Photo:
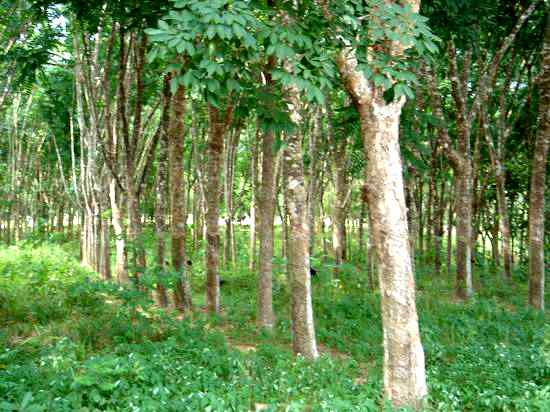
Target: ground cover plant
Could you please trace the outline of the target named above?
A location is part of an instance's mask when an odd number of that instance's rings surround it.
[[[382,374],[382,333],[378,293],[343,290],[326,278],[314,286],[313,299],[323,357],[316,363],[293,357],[290,348],[289,318],[282,311],[274,336],[256,333],[248,306],[238,302],[251,301],[256,291],[250,273],[228,275],[230,289],[224,296],[225,315],[215,319],[199,315],[192,320],[180,321],[174,314],[161,311],[144,295],[137,296],[112,284],[102,282],[59,245],[47,243],[37,247],[23,246],[0,249],[1,317],[2,321],[0,367],[1,410],[11,411],[138,410],[143,411],[174,410],[248,411],[260,405],[272,410],[379,411],[383,403],[380,394]],[[430,410],[447,411],[546,411],[550,405],[548,382],[550,375],[550,328],[546,317],[525,307],[505,285],[463,306],[440,294],[452,295],[448,279],[441,279],[435,284],[427,278],[418,282],[422,290],[418,302],[430,389]],[[287,305],[289,293],[285,285],[278,291],[276,307]],[[365,282],[359,274],[345,273],[344,283]]]

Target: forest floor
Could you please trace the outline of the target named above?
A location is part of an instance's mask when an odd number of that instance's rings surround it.
[[[289,296],[282,263],[278,261],[274,285],[275,308],[278,316],[277,328],[272,336],[255,331],[255,276],[247,270],[246,256],[238,259],[236,269],[221,273],[226,282],[222,287],[223,316],[214,319],[197,310],[192,320],[178,320],[176,314],[158,309],[143,294],[100,281],[96,275],[81,267],[74,256],[75,244],[25,244],[0,250],[0,349],[0,398],[0,411],[331,411],[372,411],[391,410],[381,400],[382,339],[378,292],[368,291],[366,276],[353,265],[343,265],[339,280],[332,279],[330,266],[315,260],[319,275],[312,281],[316,332],[322,355],[316,363],[293,357],[290,350]],[[426,356],[430,411],[550,411],[550,317],[525,308],[526,276],[517,270],[513,287],[505,284],[490,269],[476,268],[477,294],[467,305],[453,301],[452,280],[446,276],[434,279],[428,267],[417,265],[417,298],[423,344]],[[203,306],[204,272],[197,256],[192,267],[195,307]]]

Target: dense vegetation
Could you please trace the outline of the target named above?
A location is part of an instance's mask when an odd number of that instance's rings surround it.
[[[59,246],[48,243],[38,246],[30,244],[2,249],[0,266],[2,341],[0,391],[3,399],[2,410],[42,411],[107,410],[179,411],[186,410],[254,410],[256,405],[268,405],[273,410],[377,411],[380,407],[382,344],[379,295],[365,292],[362,275],[344,268],[345,282],[333,283],[328,270],[313,285],[313,300],[322,355],[318,362],[310,363],[302,358],[294,359],[289,349],[288,316],[284,315],[290,295],[282,271],[277,271],[276,307],[282,318],[273,336],[257,334],[251,319],[255,287],[250,280],[253,276],[243,264],[227,277],[228,283],[223,286],[225,314],[220,318],[198,316],[191,322],[179,320],[154,306],[146,297],[101,281],[98,277],[80,266],[74,256],[74,244]],[[526,309],[522,297],[526,288],[514,289],[502,284],[488,287],[484,293],[463,306],[453,302],[450,279],[431,280],[429,269],[419,271],[419,309],[423,345],[426,351],[430,402],[435,411],[546,411],[550,405],[548,382],[550,371],[548,322],[543,315]],[[203,288],[203,267],[193,269],[193,287]]]
[[[546,278],[550,241],[547,174],[550,139],[550,4],[548,0],[146,0],[0,0],[0,347],[0,411],[197,411],[326,410],[549,411],[550,407],[550,327],[544,305],[549,295]]]

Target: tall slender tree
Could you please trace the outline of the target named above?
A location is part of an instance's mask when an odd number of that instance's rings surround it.
[[[541,54],[541,70],[538,83],[540,96],[539,101],[539,125],[535,145],[531,179],[531,184],[529,204],[529,305],[544,312],[544,298],[545,268],[544,245],[545,221],[544,217],[545,203],[545,186],[548,152],[550,144],[550,14],[548,14]]]
[[[406,406],[420,408],[427,394],[424,353],[421,343],[416,309],[414,280],[411,261],[404,192],[403,171],[399,143],[399,128],[401,111],[405,100],[404,96],[396,96],[388,103],[384,86],[373,78],[369,79],[359,67],[355,49],[345,44],[337,58],[338,67],[345,86],[359,113],[360,122],[367,165],[367,191],[372,237],[378,257],[384,344],[384,389],[386,397],[397,407]],[[376,48],[398,60],[411,41],[392,41],[383,37],[376,43]],[[387,2],[370,10],[374,21],[383,14],[402,9],[399,3]],[[420,1],[404,2],[414,13],[418,12]],[[390,28],[383,26],[381,30],[390,36]],[[331,12],[327,10],[325,14],[330,18]]]

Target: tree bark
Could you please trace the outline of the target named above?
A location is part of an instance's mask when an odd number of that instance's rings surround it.
[[[272,275],[273,271],[272,262],[274,250],[274,219],[276,203],[275,148],[275,135],[270,131],[263,133],[261,145],[262,149],[262,168],[260,193],[258,205],[259,217],[259,239],[260,243],[259,258],[258,289],[258,312],[257,317],[258,327],[270,331],[273,329],[275,322],[275,315],[273,309],[272,286]]]
[[[404,191],[403,172],[399,143],[399,122],[404,99],[387,104],[383,97],[383,91],[365,78],[362,72],[357,70],[357,61],[352,50],[344,49],[340,54],[337,62],[339,70],[348,91],[354,101],[359,112],[361,131],[367,163],[367,180],[369,211],[371,218],[371,233],[378,254],[383,332],[384,356],[384,387],[385,395],[395,407],[407,406],[420,409],[427,394],[423,348],[421,344],[416,308],[414,279],[411,263]],[[412,5],[417,9],[418,3]]]
[[[406,184],[406,198],[408,206],[408,217],[409,239],[409,244],[411,259],[411,266],[414,273],[415,268],[415,262],[416,240],[418,236],[419,226],[418,222],[418,218],[415,199],[415,172],[413,166],[409,167],[409,171],[411,175],[408,182]],[[366,192],[368,194],[368,187]]]
[[[531,179],[529,206],[529,304],[536,309],[543,311],[545,306],[544,297],[545,269],[544,250],[545,216],[545,183],[548,150],[550,143],[550,23],[550,15],[547,20],[543,44],[541,70],[539,81],[539,124],[535,147]]]
[[[172,263],[174,270],[179,273],[179,278],[176,282],[174,298],[177,309],[181,312],[189,314],[192,310],[191,289],[189,280],[185,246],[186,234],[185,195],[183,162],[184,152],[184,119],[186,99],[184,87],[180,85],[172,98],[172,115],[170,122],[168,141],[169,148],[170,180],[170,206],[172,218],[171,225],[171,233]]]
[[[456,202],[457,211],[456,244],[456,264],[457,268],[456,283],[456,292],[458,297],[464,300],[469,299],[473,293],[471,261],[472,255],[471,238],[472,240],[472,188],[471,184],[472,180],[471,174],[472,170],[470,158],[463,162],[462,168],[456,171],[456,191],[457,195]]]
[[[424,196],[424,180],[423,176],[417,176],[416,192],[417,196],[415,196],[416,208],[415,206],[418,223],[418,228],[417,232],[418,238],[417,246],[416,248],[421,262],[424,259],[425,245],[424,229],[425,223]]]
[[[258,186],[258,152],[260,131],[259,128],[259,124],[257,124],[256,136],[256,140],[251,143],[252,148],[251,163],[251,168],[250,172],[251,178],[251,193],[252,191],[250,208],[249,245],[249,271],[254,271],[256,267],[257,243],[257,224],[257,210]]]
[[[360,197],[360,211],[358,228],[359,246],[359,253],[361,257],[364,254],[365,250],[365,232],[364,227],[367,215],[367,188],[364,184],[361,188]]]
[[[163,91],[163,104],[161,124],[162,129],[159,144],[159,154],[156,181],[155,182],[155,229],[157,241],[156,266],[158,271],[156,285],[156,300],[159,306],[163,307],[167,307],[168,303],[168,297],[164,281],[165,273],[167,269],[166,260],[166,234],[167,230],[166,215],[166,206],[168,202],[167,195],[167,171],[170,117],[170,106],[171,97],[169,81],[170,77],[165,75]]]
[[[327,104],[328,136],[331,145],[333,165],[333,181],[335,196],[335,200],[332,209],[332,240],[334,263],[334,275],[338,276],[340,268],[346,257],[346,230],[345,226],[346,218],[346,209],[348,186],[346,174],[346,153],[347,139],[343,137],[340,141],[335,138],[332,123],[332,111],[330,105]]]
[[[225,221],[225,242],[224,247],[225,263],[227,267],[231,267],[235,271],[236,257],[234,253],[234,226],[233,222],[234,218],[234,173],[237,149],[240,139],[241,132],[240,127],[236,127],[230,135],[226,146],[225,171],[225,182],[224,189],[226,214]]]
[[[295,354],[300,354],[309,359],[316,359],[318,355],[314,326],[311,290],[309,245],[309,224],[302,152],[302,139],[298,129],[287,134],[287,145],[284,153],[286,176],[286,193],[290,230],[288,242],[288,259],[289,277],[291,289],[291,301],[293,344],[293,350]],[[302,122],[298,107],[297,91],[291,88],[289,92],[291,104],[289,108],[292,121],[296,127]]]
[[[101,273],[104,280],[112,280],[111,261],[111,255],[110,240],[111,230],[110,232],[111,222],[108,216],[102,216],[100,220],[101,248]],[[103,192],[99,194],[101,206],[101,209],[105,211],[109,209],[109,192]],[[107,170],[104,171],[101,181],[104,188],[108,187],[109,179]]]
[[[122,193],[120,195],[114,178],[112,178],[109,185],[110,193],[109,191],[111,205],[113,230],[115,237],[115,272],[118,283],[125,284],[130,282],[127,267],[127,251],[124,233],[123,218],[123,213],[121,210],[120,206],[123,202],[121,201]]]
[[[218,108],[211,105],[209,107],[209,114],[210,128],[207,145],[208,162],[207,165],[207,179],[205,191],[206,203],[206,237],[207,241],[205,253],[207,278],[206,293],[206,301],[208,313],[216,314],[220,314],[219,262],[220,246],[219,221],[220,212],[219,211],[221,195],[221,160],[223,152],[223,144],[224,136],[232,118],[232,106],[228,107],[223,116]]]
[[[444,230],[443,224],[445,209],[445,194],[446,182],[444,177],[441,177],[441,181],[439,193],[436,197],[436,203],[434,213],[433,225],[434,247],[434,273],[437,277],[441,275],[442,258],[441,253]]]
[[[450,196],[447,214],[447,241],[446,248],[447,252],[446,257],[446,267],[447,275],[451,275],[452,251],[452,243],[453,235],[452,237],[453,227],[454,205],[454,199]]]
[[[310,255],[314,253],[316,238],[316,225],[315,225],[318,207],[318,192],[319,158],[319,143],[322,138],[321,134],[322,126],[322,110],[317,110],[313,115],[313,129],[309,138],[309,149],[310,161],[308,173],[309,177],[307,188],[308,211],[310,232],[310,242],[309,249]]]
[[[368,166],[369,208],[372,215],[372,234],[378,256],[382,302],[382,314],[384,325],[385,366],[384,371],[384,383],[387,395],[394,405],[406,405],[413,399],[417,402],[427,394],[424,371],[424,356],[419,333],[415,302],[414,281],[409,250],[402,176],[400,172],[402,168],[398,140],[399,120],[401,107],[397,104],[385,106],[383,101],[374,103],[366,114],[367,123],[362,122]],[[381,192],[372,188],[384,188]]]

